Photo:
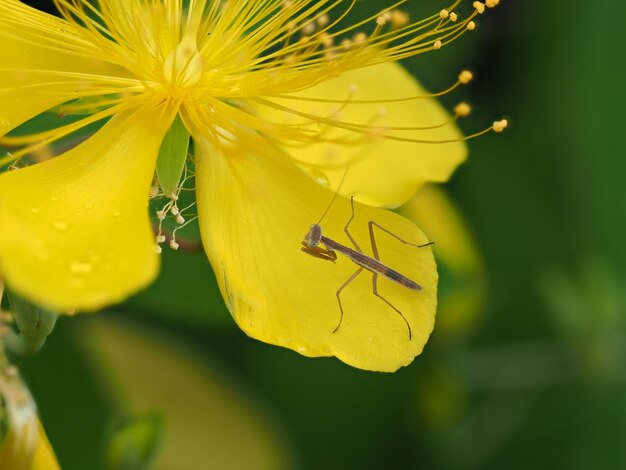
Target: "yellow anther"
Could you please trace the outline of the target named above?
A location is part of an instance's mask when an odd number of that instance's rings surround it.
[[[377,17],[376,22],[378,26],[384,26],[386,23],[387,22],[385,18],[382,15]]]
[[[492,127],[493,131],[499,133],[506,129],[508,125],[508,121],[506,119],[502,119],[502,120],[494,122]]]
[[[433,45],[433,48],[436,50],[440,49],[442,46],[442,41],[438,39],[438,40],[435,41]]]
[[[475,29],[476,25],[473,21],[469,21],[471,22],[467,23],[467,29],[471,31]]]
[[[302,28],[302,32],[307,35],[310,35],[314,33],[316,27],[314,23],[313,22],[309,22]]]
[[[367,36],[365,33],[361,32],[357,33],[356,33],[353,38],[353,42],[358,45],[364,44],[367,40]]]
[[[317,25],[320,27],[322,27],[327,26],[330,20],[328,15],[326,14],[323,15],[317,18]]]
[[[410,18],[409,14],[400,10],[393,10],[391,13],[391,20],[393,28],[399,28],[405,26],[410,22]]]
[[[485,9],[485,4],[482,3],[478,1],[474,1],[476,2],[473,2],[473,8],[480,14],[484,13]]]
[[[449,14],[448,10],[444,9],[440,11],[440,18],[444,19],[448,18]]]
[[[464,117],[468,116],[471,112],[471,106],[464,102],[462,102],[458,104],[457,105],[454,109],[456,116],[460,117]]]
[[[486,0],[486,2],[485,2],[487,7],[492,8],[498,5],[499,4],[499,0]]]
[[[461,84],[468,84],[473,78],[473,73],[467,70],[463,70],[459,75],[458,79]]]
[[[450,19],[452,22],[456,22],[458,18],[458,15],[456,13],[452,12],[450,14]]]
[[[329,35],[325,33],[323,33],[320,39],[322,44],[327,48],[330,48],[333,44],[334,43],[333,38]]]

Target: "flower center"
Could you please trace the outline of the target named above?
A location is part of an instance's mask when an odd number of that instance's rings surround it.
[[[169,95],[176,98],[182,99],[185,92],[195,85],[201,80],[204,69],[203,59],[198,50],[196,40],[192,35],[186,35],[174,49],[167,56],[163,64],[163,72],[165,80],[168,85],[166,89]]]

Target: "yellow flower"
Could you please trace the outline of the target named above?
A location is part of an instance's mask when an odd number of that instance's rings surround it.
[[[0,468],[15,470],[58,470],[59,468],[56,458],[36,413],[36,407],[29,392],[23,384],[16,369],[11,366],[7,367],[3,365],[0,369]]]
[[[323,213],[345,172],[341,194],[324,220],[325,234],[343,243],[350,243],[342,229],[350,215],[349,195],[356,196],[356,219],[349,229],[363,247],[370,241],[366,221],[373,220],[412,243],[426,243],[423,233],[406,219],[373,206],[400,205],[425,181],[444,181],[465,157],[465,147],[453,121],[394,61],[441,48],[475,26],[472,19],[486,8],[478,1],[466,17],[452,11],[459,4],[416,22],[398,10],[386,9],[366,20],[345,26],[354,2],[295,0],[161,0],[153,1],[101,0],[97,9],[87,0],[55,0],[64,19],[54,18],[14,0],[0,2],[0,136],[4,144],[19,148],[0,160],[5,166],[95,122],[104,123],[94,135],[58,157],[0,175],[0,272],[10,286],[23,295],[61,311],[94,310],[123,299],[152,281],[160,264],[147,206],[161,145],[170,128],[179,125],[192,136],[199,223],[204,246],[228,306],[239,326],[250,336],[312,356],[336,356],[352,366],[389,372],[411,362],[421,351],[435,323],[437,271],[430,250],[406,246],[380,231],[377,244],[383,261],[424,287],[420,293],[381,280],[380,291],[404,315],[414,334],[409,338],[407,325],[388,304],[372,295],[371,277],[362,274],[342,294],[345,313],[341,329],[334,333],[340,314],[335,293],[356,268],[345,258],[334,264],[310,257],[299,250],[303,235]],[[79,114],[80,119],[34,135],[12,132],[25,121],[54,108],[61,114]],[[171,199],[158,214],[160,220],[171,213],[179,224],[185,223],[176,199],[178,190],[159,178]],[[176,167],[161,153],[158,167]],[[472,77],[465,71],[451,90]],[[502,130],[502,121],[489,129]]]

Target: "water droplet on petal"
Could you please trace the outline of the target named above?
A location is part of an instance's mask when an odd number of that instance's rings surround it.
[[[93,269],[93,265],[84,262],[78,261],[74,261],[76,262],[71,263],[70,268],[71,271],[77,274],[86,274],[90,273]]]
[[[113,212],[112,216],[118,218],[116,217],[120,217],[122,214],[122,212],[120,211],[116,211],[114,212]]]
[[[298,352],[302,354],[304,354],[309,350],[306,346],[299,342],[295,341],[291,341],[287,343],[289,348]]]
[[[53,196],[49,198],[51,199],[50,200],[54,202],[57,201],[58,201],[58,197],[54,196]]]
[[[36,207],[32,207],[31,209],[31,213],[35,214],[39,214],[40,213],[40,209]]]
[[[87,203],[83,204],[83,206],[85,209],[92,209],[94,207],[92,203]]]
[[[312,179],[323,186],[328,187],[329,187],[330,183],[328,177],[322,172],[316,169],[310,169],[309,173]]]
[[[52,227],[56,230],[62,232],[66,231],[68,227],[67,223],[66,223],[62,221],[56,221],[52,222]]]

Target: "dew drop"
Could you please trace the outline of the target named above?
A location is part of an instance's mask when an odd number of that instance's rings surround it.
[[[66,231],[68,227],[67,223],[66,223],[62,221],[56,221],[52,222],[52,227],[56,230],[62,232]]]
[[[92,209],[94,207],[92,203],[87,203],[83,204],[83,206],[85,209]]]
[[[84,262],[78,261],[76,261],[72,263],[71,262],[70,269],[73,273],[80,274],[87,274],[93,271],[93,265]]]
[[[330,183],[328,178],[324,173],[320,171],[315,169],[310,169],[309,173],[312,179],[322,186],[329,187]]]
[[[40,209],[36,207],[32,207],[30,210],[32,211],[30,212],[34,214],[38,214],[40,213]]]
[[[295,341],[291,341],[287,344],[289,348],[298,352],[301,354],[305,354],[308,350],[306,346],[299,342]]]
[[[53,196],[49,198],[51,199],[50,200],[54,202],[58,201],[58,197],[57,196]]]
[[[116,211],[112,213],[112,216],[116,218],[121,216],[122,214],[122,212],[120,211]]]

